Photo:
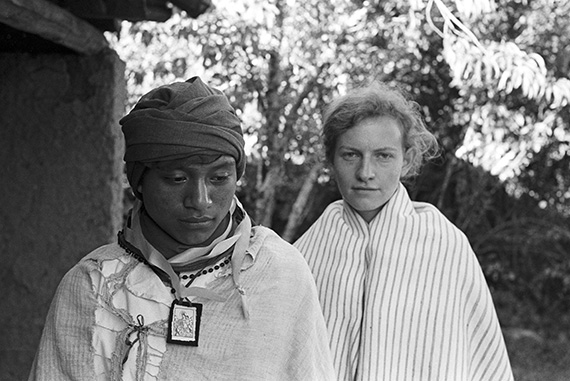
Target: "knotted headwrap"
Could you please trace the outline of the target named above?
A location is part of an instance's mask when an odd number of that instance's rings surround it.
[[[145,170],[145,163],[177,159],[192,156],[205,157],[224,154],[231,156],[235,159],[238,178],[242,176],[245,168],[244,143],[240,121],[225,95],[220,91],[209,87],[198,77],[194,77],[184,82],[178,82],[155,89],[143,96],[130,113],[120,120],[126,143],[125,161],[127,165],[127,177],[135,195],[140,198],[137,187]]]

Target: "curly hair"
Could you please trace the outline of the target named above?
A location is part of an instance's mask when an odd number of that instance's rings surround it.
[[[376,81],[365,87],[355,88],[347,94],[332,101],[325,110],[322,134],[325,148],[325,155],[330,164],[334,164],[334,155],[338,138],[345,132],[363,120],[369,118],[381,116],[390,116],[396,119],[401,125],[404,152],[409,153],[409,170],[403,175],[402,180],[408,179],[417,175],[424,161],[432,159],[439,155],[439,145],[435,136],[427,129],[420,112],[420,106],[415,102],[407,98],[401,90],[390,87],[384,83]]]

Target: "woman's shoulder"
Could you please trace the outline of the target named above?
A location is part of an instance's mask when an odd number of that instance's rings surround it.
[[[321,214],[318,219],[326,218],[326,216],[335,215],[343,212],[344,206],[344,200],[340,199],[330,203],[324,210]]]
[[[341,199],[332,202],[328,205],[312,224],[307,231],[321,228],[327,226],[336,221],[340,221],[344,219],[345,206],[344,201]]]
[[[425,202],[414,201],[413,204],[414,210],[417,216],[418,216],[423,220],[430,221],[429,224],[433,226],[439,226],[441,230],[442,230],[448,233],[452,232],[457,235],[466,238],[464,233],[452,222],[450,221],[448,217],[435,206],[429,203]]]

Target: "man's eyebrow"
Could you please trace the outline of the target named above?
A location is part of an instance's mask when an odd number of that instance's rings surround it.
[[[213,163],[213,168],[227,167],[231,167],[236,165],[236,164],[235,160],[231,157],[224,157],[220,158]]]
[[[235,163],[231,162],[226,162],[222,163],[216,164],[212,166],[212,169],[230,169],[235,167]]]
[[[219,161],[221,165],[222,164],[234,164],[236,163],[234,158],[229,156],[224,156],[215,161]]]
[[[182,161],[158,163],[152,167],[162,170],[182,170],[190,168],[198,168],[207,166],[211,168],[216,169],[226,167],[231,167],[236,166],[235,158],[231,157],[226,156],[218,158],[212,162],[206,163],[194,163],[186,164]]]

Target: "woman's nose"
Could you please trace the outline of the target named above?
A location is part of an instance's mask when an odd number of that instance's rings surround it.
[[[357,171],[357,178],[361,181],[368,181],[374,178],[375,176],[374,168],[370,159],[366,157],[364,157],[361,162],[359,167]]]
[[[209,190],[205,180],[201,179],[196,181],[189,184],[186,193],[184,201],[184,206],[188,208],[192,208],[200,210],[203,210],[209,207],[212,203]]]

